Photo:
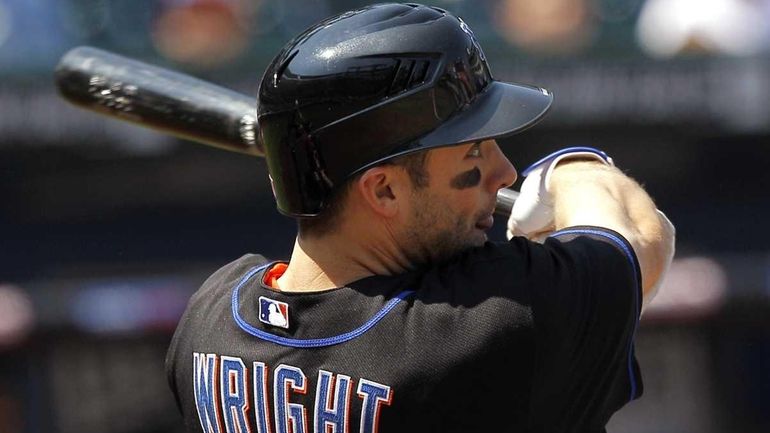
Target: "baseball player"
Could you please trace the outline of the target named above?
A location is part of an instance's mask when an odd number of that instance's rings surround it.
[[[335,16],[315,25],[288,43],[268,67],[259,89],[258,118],[278,210],[298,221],[299,233],[289,262],[248,254],[216,271],[190,300],[166,356],[168,376],[188,431],[209,433],[486,432],[599,432],[614,412],[643,392],[640,374],[633,352],[633,340],[643,302],[653,293],[673,255],[673,228],[638,184],[621,173],[605,153],[591,148],[567,149],[542,159],[522,174],[527,176],[508,223],[508,242],[488,242],[497,190],[511,185],[518,175],[495,141],[537,123],[551,105],[552,95],[544,89],[494,81],[479,43],[466,23],[444,10],[415,4],[379,4]]]

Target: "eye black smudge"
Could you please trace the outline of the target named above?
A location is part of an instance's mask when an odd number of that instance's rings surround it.
[[[481,178],[480,168],[476,167],[470,170],[459,174],[452,178],[450,182],[450,186],[455,189],[464,189],[473,187],[477,186],[480,182]]]

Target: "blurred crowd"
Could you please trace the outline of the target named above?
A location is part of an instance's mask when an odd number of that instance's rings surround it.
[[[201,68],[221,68],[264,53],[259,46],[272,46],[296,34],[310,23],[339,11],[363,4],[352,0],[140,0],[129,2],[105,0],[1,0],[0,5],[0,72],[13,74],[46,67],[66,48],[80,44],[99,45],[135,55],[152,56],[156,54],[172,61]],[[766,24],[770,16],[770,0],[435,0],[432,5],[445,7],[465,17],[482,39],[528,55],[551,56],[609,55],[618,56],[638,55],[661,58],[695,54],[749,56],[765,53],[770,49],[770,30]]]

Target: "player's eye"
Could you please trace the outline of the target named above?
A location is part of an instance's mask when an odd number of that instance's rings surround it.
[[[481,157],[481,150],[480,145],[481,147],[481,141],[474,143],[466,155],[468,157]]]

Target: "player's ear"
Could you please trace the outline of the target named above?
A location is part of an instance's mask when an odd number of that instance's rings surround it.
[[[359,194],[368,206],[375,212],[383,216],[390,217],[394,216],[398,211],[400,201],[407,199],[403,184],[404,182],[402,170],[397,170],[395,166],[391,165],[383,165],[371,168],[365,171],[360,177],[356,183],[356,187]]]

